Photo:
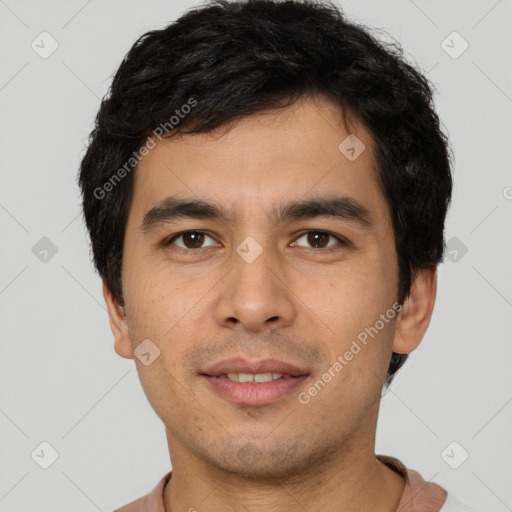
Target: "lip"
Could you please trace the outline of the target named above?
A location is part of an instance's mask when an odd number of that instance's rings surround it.
[[[275,359],[270,359],[249,361],[241,357],[221,361],[210,366],[206,369],[200,371],[200,377],[206,381],[216,393],[233,403],[240,405],[249,405],[254,406],[271,404],[290,394],[300,386],[309,375],[309,371],[291,363]],[[217,376],[229,373],[278,373],[290,375],[291,378],[283,379],[283,378],[263,383],[245,383],[235,382],[225,378],[221,378]]]
[[[200,375],[216,377],[223,374],[234,373],[278,373],[287,374],[293,377],[300,377],[308,375],[309,371],[287,362],[275,359],[270,359],[249,361],[241,357],[237,357],[221,361],[210,366],[204,370],[199,371]],[[262,384],[257,384],[261,386]]]
[[[296,390],[308,376],[304,375],[285,379],[279,379],[264,383],[245,383],[235,382],[228,379],[205,375],[201,375],[201,378],[207,381],[214,391],[231,402],[240,405],[259,406],[273,403]]]

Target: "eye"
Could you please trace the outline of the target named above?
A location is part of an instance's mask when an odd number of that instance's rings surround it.
[[[300,236],[297,241],[305,237],[307,243],[312,245],[314,249],[330,249],[337,246],[347,246],[348,242],[342,238],[325,231],[314,230],[305,233]],[[329,238],[333,239],[338,241],[338,243],[329,244]],[[297,245],[296,241],[293,245]]]
[[[203,232],[199,231],[187,231],[174,236],[166,241],[164,245],[175,245],[185,250],[190,249],[199,249],[203,248],[203,244],[206,237],[213,240],[210,236]],[[182,244],[175,244],[174,241],[182,238]],[[212,246],[217,245],[214,243],[209,245]]]
[[[165,246],[174,245],[184,250],[196,250],[217,245],[213,238],[203,231],[187,231],[173,236],[164,243]],[[349,241],[325,231],[315,230],[311,230],[301,235],[293,245],[302,246],[296,242],[305,238],[307,243],[314,249],[322,249],[331,250],[341,246],[345,246],[349,245]],[[204,245],[206,239],[210,239],[212,243]],[[333,243],[329,244],[329,238]]]

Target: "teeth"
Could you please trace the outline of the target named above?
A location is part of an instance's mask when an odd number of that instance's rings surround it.
[[[249,382],[254,383],[262,383],[283,378],[291,378],[291,376],[286,374],[276,373],[262,373],[258,374],[244,373],[231,373],[219,376],[219,378],[226,378],[232,381],[245,383]]]
[[[281,378],[282,374],[274,373],[267,373],[263,374],[255,374],[254,377],[254,382],[267,382]]]
[[[228,379],[234,380],[235,379],[239,381],[240,382],[252,382],[254,379],[253,374],[243,373],[239,373],[241,374],[228,374]]]

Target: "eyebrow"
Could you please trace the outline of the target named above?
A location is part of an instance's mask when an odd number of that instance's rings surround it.
[[[290,220],[300,220],[324,217],[352,222],[364,228],[368,228],[372,225],[370,211],[352,197],[328,195],[303,199],[298,199],[276,206],[266,216],[277,224]],[[146,233],[173,221],[181,218],[219,220],[229,223],[236,221],[237,216],[231,212],[221,203],[201,200],[181,198],[176,196],[169,196],[145,213],[140,229]]]

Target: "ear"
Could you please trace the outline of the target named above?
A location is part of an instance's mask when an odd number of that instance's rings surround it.
[[[106,283],[105,279],[102,279],[103,285],[103,294],[108,312],[110,325],[114,338],[114,349],[119,356],[129,359],[133,359],[134,356],[128,333],[128,327],[126,317],[122,307],[114,298],[111,291]]]
[[[417,272],[413,279],[410,292],[401,309],[397,321],[395,335],[392,350],[397,353],[404,354],[412,352],[420,343],[423,338],[431,319],[437,291],[437,275],[435,267],[434,269],[422,269]]]

